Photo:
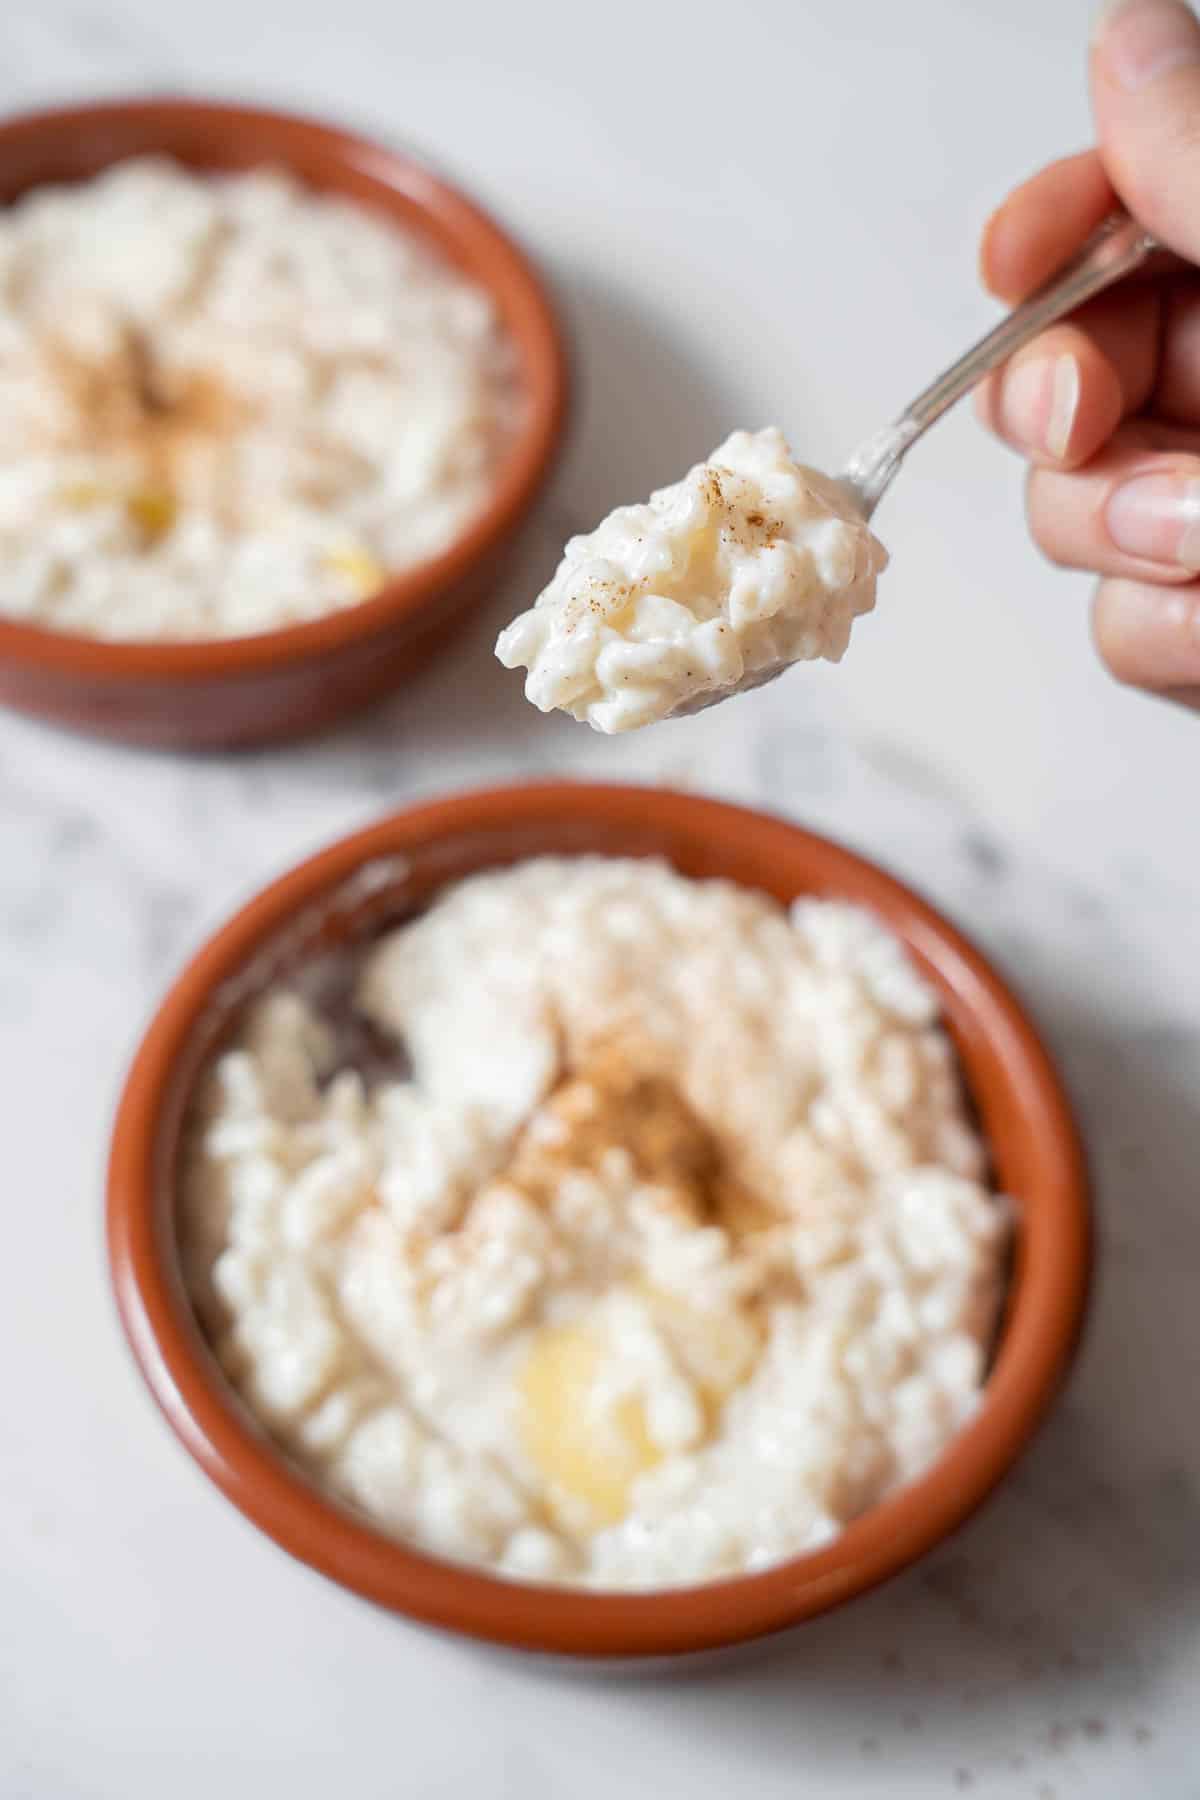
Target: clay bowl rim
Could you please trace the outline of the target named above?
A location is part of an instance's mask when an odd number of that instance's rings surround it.
[[[716,1649],[798,1624],[877,1586],[935,1546],[983,1503],[1031,1438],[1061,1384],[1081,1332],[1092,1263],[1088,1183],[1082,1144],[1066,1093],[1034,1026],[1007,985],[966,938],[909,888],[855,853],[779,818],[688,794],[564,781],[472,791],[413,806],[341,839],[276,879],[233,916],[188,963],[153,1018],[129,1073],[115,1121],[108,1176],[108,1240],[112,1283],[127,1338],[158,1407],[193,1459],[240,1510],[286,1550],[346,1588],[418,1621],[515,1648],[596,1659],[663,1657]],[[374,859],[431,851],[459,841],[475,867],[500,865],[543,851],[654,854],[782,894],[807,892],[858,899],[896,928],[941,990],[970,1086],[977,1081],[980,1042],[1000,1058],[1025,1129],[1036,1139],[1037,1204],[1019,1238],[1008,1312],[981,1408],[928,1473],[851,1523],[831,1544],[764,1571],[689,1588],[617,1595],[520,1583],[435,1559],[386,1537],[348,1508],[323,1496],[275,1450],[226,1386],[189,1310],[177,1269],[170,1207],[170,1169],[187,1082],[171,1081],[213,995],[290,922]]]
[[[33,175],[9,186],[5,174],[30,141],[47,140],[35,159],[48,169],[56,168],[50,144],[68,146],[77,133],[114,132],[112,154],[88,164],[95,174],[136,154],[161,154],[213,172],[273,164],[290,170],[318,190],[340,194],[429,240],[498,300],[500,315],[519,344],[527,402],[526,416],[504,456],[490,501],[444,551],[393,575],[369,598],[307,622],[242,636],[162,641],[103,639],[0,617],[0,662],[95,678],[187,681],[236,676],[302,663],[371,636],[406,615],[415,620],[508,537],[521,520],[549,473],[565,432],[569,395],[568,348],[549,286],[527,254],[497,221],[413,149],[395,147],[305,114],[181,95],[168,94],[35,109],[0,118],[0,207],[58,175]],[[381,186],[377,205],[300,173],[301,152],[328,170],[364,175]],[[244,160],[188,155],[182,146],[206,126],[252,147]]]

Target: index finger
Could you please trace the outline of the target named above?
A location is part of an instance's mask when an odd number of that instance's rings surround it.
[[[1023,299],[1060,268],[1118,202],[1096,150],[1088,150],[1050,164],[1014,190],[987,221],[981,238],[980,267],[983,282],[994,295],[1011,304]]]

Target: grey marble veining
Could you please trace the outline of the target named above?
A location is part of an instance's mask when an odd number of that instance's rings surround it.
[[[831,462],[985,313],[970,293],[970,228],[1009,178],[1087,134],[1078,70],[1087,6],[1020,0],[962,9],[934,0],[872,12],[872,41],[849,38],[838,0],[742,8],[739,41],[762,52],[735,84],[692,9],[615,0],[587,53],[544,0],[404,12],[369,2],[234,9],[50,1],[0,16],[0,104],[155,85],[292,98],[423,143],[502,209],[551,266],[576,338],[581,393],[571,450],[515,570],[453,653],[402,695],[316,742],[229,759],[126,752],[0,717],[0,1044],[10,1255],[0,1331],[7,1369],[0,1509],[0,1792],[17,1800],[124,1800],[332,1789],[503,1800],[655,1795],[990,1800],[1195,1800],[1200,1794],[1200,1439],[1195,1398],[1200,1364],[1200,865],[1193,808],[1200,722],[1109,686],[1087,649],[1083,584],[1040,566],[1022,536],[1016,476],[964,419],[947,422],[913,460],[878,521],[895,562],[841,670],[810,669],[716,711],[614,742],[533,712],[490,654],[495,631],[546,578],[564,536],[681,469],[734,425],[780,417],[809,456]],[[562,773],[679,784],[780,811],[878,858],[947,910],[1013,976],[1061,1060],[1084,1120],[1096,1179],[1100,1258],[1091,1326],[1065,1397],[1019,1470],[953,1543],[883,1591],[720,1673],[663,1681],[572,1681],[423,1635],[362,1607],[279,1556],[208,1489],[153,1415],[118,1338],[101,1263],[100,1192],[109,1121],[124,1066],[155,1000],[189,951],[257,886],[315,847],[412,797],[478,782]],[[874,108],[900,148],[884,175],[847,137],[847,94]],[[919,85],[923,107],[898,136],[897,77]],[[893,306],[886,342],[872,334],[871,286],[883,282]],[[996,79],[966,96],[959,74],[984,59]],[[723,125],[697,154],[697,119]],[[812,172],[832,144],[838,180]]]

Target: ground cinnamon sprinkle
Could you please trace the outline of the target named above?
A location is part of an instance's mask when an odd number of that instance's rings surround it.
[[[166,368],[158,359],[149,334],[131,324],[123,332],[116,348],[106,357],[91,358],[53,338],[48,340],[42,352],[70,412],[67,424],[53,433],[53,447],[60,451],[131,457],[134,467],[129,492],[124,495],[131,514],[149,540],[162,534],[173,521],[182,462],[206,443],[220,442],[249,418],[250,407],[208,372]],[[82,504],[88,495],[75,496]]]
[[[736,1236],[776,1219],[770,1208],[731,1177],[718,1140],[675,1083],[647,1066],[652,1059],[633,1046],[613,1043],[599,1046],[581,1067],[564,1075],[521,1136],[502,1177],[543,1204],[552,1198],[567,1170],[596,1170],[615,1144],[631,1157],[638,1180],[661,1189],[664,1203],[680,1210],[695,1224],[719,1224]]]

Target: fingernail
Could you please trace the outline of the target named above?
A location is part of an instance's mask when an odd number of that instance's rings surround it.
[[[1106,73],[1126,92],[1136,93],[1173,68],[1200,60],[1200,25],[1191,7],[1182,0],[1109,0],[1096,19],[1093,36],[1094,47]]]
[[[1108,531],[1114,545],[1128,555],[1200,571],[1200,478],[1179,474],[1158,474],[1135,477],[1113,490],[1104,509]]]
[[[1015,365],[1004,384],[1001,395],[1002,424],[1006,432],[1028,448],[1041,451],[1060,461],[1067,453],[1079,398],[1079,371],[1076,359],[1067,353],[1056,358],[1041,357]]]
[[[1072,355],[1061,355],[1055,360],[1051,387],[1051,403],[1045,438],[1046,450],[1057,460],[1066,456],[1078,404],[1080,387],[1078,363]]]

